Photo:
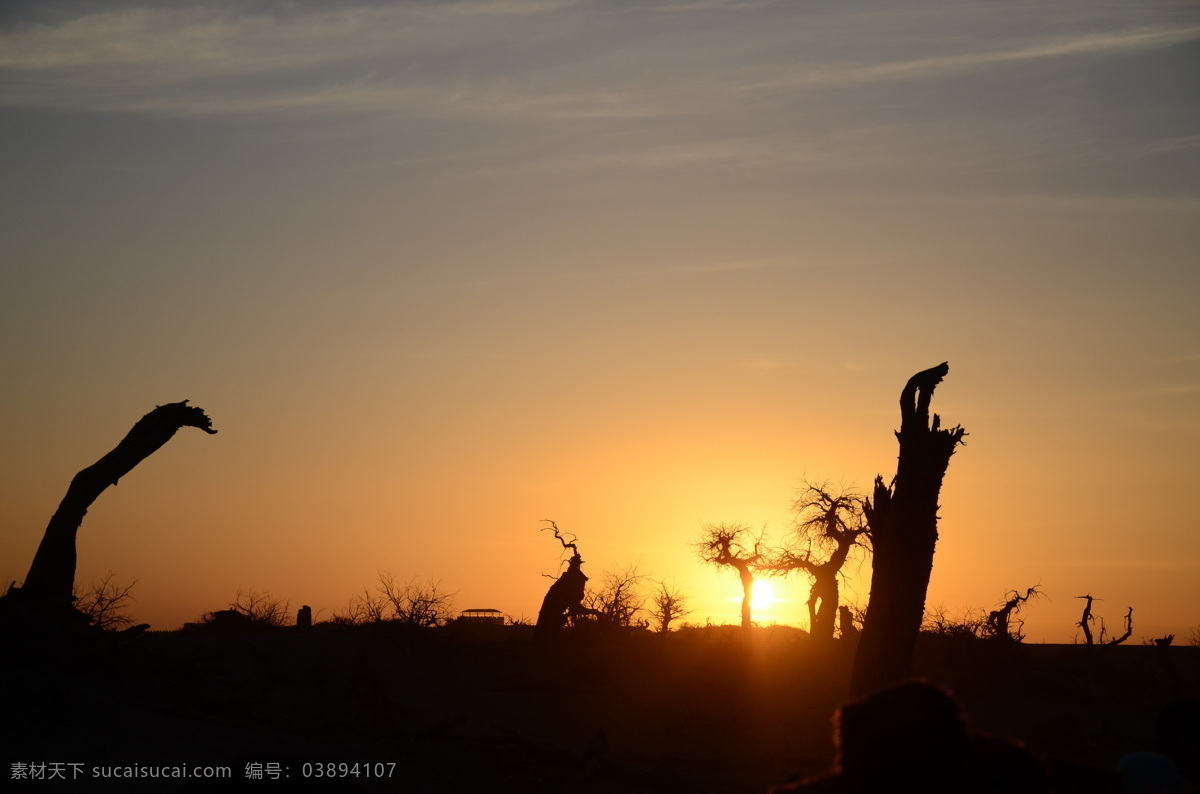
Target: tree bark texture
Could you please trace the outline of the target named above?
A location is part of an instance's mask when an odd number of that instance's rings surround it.
[[[76,535],[86,512],[100,494],[165,444],[182,427],[196,427],[210,434],[215,434],[211,421],[200,408],[188,406],[186,400],[157,407],[140,419],[118,445],[94,464],[79,472],[73,479],[57,510],[50,520],[21,589],[25,596],[70,605],[76,566]]]
[[[910,677],[911,661],[923,615],[937,537],[937,517],[939,492],[951,455],[966,434],[962,428],[942,429],[937,413],[930,419],[929,408],[934,389],[948,372],[948,363],[913,375],[904,388],[900,397],[901,419],[897,473],[890,486],[885,486],[881,476],[875,479],[873,495],[864,506],[874,551],[870,599],[854,663],[852,689],[856,695],[865,695]]]

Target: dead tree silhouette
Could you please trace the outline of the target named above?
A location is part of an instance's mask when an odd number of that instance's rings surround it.
[[[842,569],[853,549],[862,545],[868,535],[863,510],[863,497],[851,491],[835,492],[829,486],[805,483],[804,490],[794,505],[797,521],[792,540],[760,566],[760,570],[786,574],[798,570],[808,573],[813,578],[807,603],[810,634],[817,639],[832,639],[839,605],[839,581]]]
[[[702,537],[695,545],[701,560],[712,565],[732,567],[738,574],[743,590],[741,609],[741,625],[747,632],[752,625],[751,604],[755,576],[758,564],[765,559],[762,536],[753,534],[748,526],[737,524],[711,524],[704,527]]]
[[[946,362],[914,375],[908,381],[900,396],[901,423],[897,472],[890,486],[885,486],[881,475],[875,479],[873,497],[863,504],[874,551],[870,598],[852,673],[852,690],[860,696],[910,677],[913,652],[922,620],[937,538],[937,517],[939,492],[952,454],[967,432],[960,426],[942,430],[940,416],[933,414],[931,423],[929,408],[934,391],[949,370]]]
[[[1014,617],[1021,609],[1027,601],[1043,594],[1038,590],[1039,584],[1027,589],[1024,595],[1015,590],[1008,593],[1004,602],[999,608],[988,613],[984,629],[986,638],[995,640],[1020,642],[1025,638],[1022,629],[1023,621],[1016,619],[1016,627],[1013,626]]]
[[[70,606],[76,566],[76,536],[86,512],[100,494],[165,444],[181,427],[195,427],[209,434],[215,434],[211,421],[201,408],[190,406],[184,401],[158,406],[141,418],[118,445],[94,464],[80,471],[73,479],[57,510],[49,522],[20,592],[25,599],[35,599],[47,604]]]
[[[118,583],[115,573],[110,571],[102,578],[92,583],[91,587],[85,591],[76,588],[74,594],[74,606],[77,611],[86,616],[90,625],[109,631],[120,631],[134,627],[137,623],[126,612],[130,602],[135,600],[132,595],[132,590],[138,583],[137,578],[128,584]]]
[[[583,560],[576,544],[576,537],[572,535],[570,542],[565,538],[555,522],[547,519],[550,526],[542,529],[551,529],[564,548],[572,552],[566,571],[556,578],[543,600],[533,634],[534,641],[541,643],[551,642],[557,638],[568,619],[573,620],[585,614],[598,615],[594,611],[583,607],[583,603],[588,578],[581,570]]]
[[[1089,594],[1076,597],[1077,599],[1086,599],[1080,622],[1077,624],[1083,631],[1086,645],[1090,646],[1094,644],[1094,638],[1092,634],[1090,625],[1095,619],[1091,612],[1094,598]]]
[[[693,611],[687,607],[689,597],[684,593],[679,585],[663,581],[657,583],[658,589],[651,597],[652,606],[649,613],[653,625],[660,634],[668,634],[672,622],[685,616]]]
[[[1124,617],[1125,632],[1119,637],[1106,639],[1106,633],[1101,619],[1101,631],[1098,643],[1092,633],[1090,625],[1097,619],[1092,615],[1092,606],[1095,599],[1091,594],[1076,597],[1077,599],[1085,599],[1085,604],[1080,621],[1077,625],[1083,630],[1086,646],[1111,646],[1118,645],[1128,640],[1132,633],[1132,615],[1133,609],[1131,605]]]
[[[1101,640],[1102,644],[1111,645],[1118,645],[1128,640],[1132,633],[1132,615],[1133,609],[1130,605],[1124,618],[1124,631],[1122,635],[1109,639],[1105,643],[1104,636],[1105,631],[1102,620],[1101,633]]]
[[[647,577],[639,572],[636,564],[629,564],[621,568],[615,568],[604,571],[599,580],[601,584],[598,588],[585,590],[584,605],[586,609],[596,614],[599,621],[613,626],[630,627],[645,624],[645,620],[639,620],[639,616],[645,609],[647,597],[643,587]]]

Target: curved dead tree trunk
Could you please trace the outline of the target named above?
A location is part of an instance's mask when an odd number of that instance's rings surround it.
[[[1124,617],[1124,633],[1118,637],[1108,640],[1107,645],[1119,645],[1129,639],[1132,634],[1132,615],[1133,609],[1131,605]]]
[[[588,579],[581,569],[583,562],[573,535],[569,542],[564,538],[556,524],[552,521],[547,520],[564,549],[569,549],[572,553],[567,570],[554,581],[543,600],[533,634],[534,641],[539,643],[552,642],[558,636],[568,619],[585,614],[596,614],[593,610],[585,609],[582,604]]]
[[[1001,641],[1021,642],[1024,638],[1023,628],[1023,622],[1017,617],[1015,631],[1013,625],[1014,617],[1031,598],[1042,595],[1041,591],[1037,589],[1040,585],[1036,585],[1027,589],[1026,593],[1022,595],[1017,591],[1010,591],[1005,600],[999,608],[988,613],[984,630],[986,638]]]
[[[1128,607],[1128,611],[1124,617],[1124,633],[1118,637],[1107,638],[1102,618],[1100,636],[1098,641],[1094,638],[1090,626],[1096,619],[1092,612],[1093,600],[1099,600],[1088,594],[1076,598],[1085,600],[1085,604],[1080,621],[1077,625],[1084,631],[1085,645],[1103,647],[1118,645],[1129,639],[1132,634],[1132,606]]]
[[[873,496],[864,507],[872,539],[874,556],[870,598],[853,670],[852,690],[860,696],[910,677],[913,652],[921,623],[937,538],[937,514],[940,489],[951,455],[966,434],[962,428],[942,429],[937,413],[930,418],[929,407],[934,390],[948,372],[947,362],[911,377],[900,395],[901,420],[897,473],[890,487],[884,485],[882,477],[876,477]]]
[[[93,465],[79,472],[73,479],[57,510],[49,522],[21,590],[23,596],[66,605],[71,604],[76,562],[76,535],[86,512],[100,494],[165,444],[182,427],[196,427],[210,434],[215,434],[211,421],[200,408],[188,406],[186,400],[157,407],[138,421],[118,445]]]

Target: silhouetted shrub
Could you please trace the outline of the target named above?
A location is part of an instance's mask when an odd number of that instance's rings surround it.
[[[379,581],[374,590],[365,587],[362,594],[351,598],[344,613],[335,613],[332,622],[344,625],[391,622],[427,628],[446,624],[454,619],[454,593],[443,590],[440,582],[430,580],[422,582],[415,578],[403,584],[398,583],[389,571],[378,571]]]
[[[104,630],[119,631],[135,626],[135,620],[126,612],[132,599],[131,590],[139,583],[136,579],[127,585],[117,582],[114,573],[110,571],[98,581],[93,582],[90,589],[81,594],[76,586],[74,592],[76,609],[87,617],[90,624]]]

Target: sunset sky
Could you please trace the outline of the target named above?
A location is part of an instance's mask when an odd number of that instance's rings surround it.
[[[702,567],[690,545],[706,522],[741,521],[781,537],[801,478],[868,487],[876,474],[894,474],[899,390],[915,371],[950,362],[933,408],[970,433],[946,476],[930,605],[993,608],[1007,590],[1040,584],[1048,596],[1027,610],[1029,640],[1071,642],[1084,592],[1112,630],[1132,604],[1136,640],[1200,627],[1200,525],[1194,505],[1200,461],[1200,5],[1194,2],[693,2],[107,3],[67,1],[0,5],[0,362],[0,576],[20,581],[70,477],[105,453],[154,405],[187,399],[213,417],[216,437],[187,428],[96,502],[79,532],[79,582],[111,572],[137,584],[134,616],[165,630],[227,605],[239,589],[267,591],[327,619],[382,571],[441,581],[462,608],[489,607],[532,619],[561,557],[541,518],[577,534],[590,576],[629,563],[692,594],[693,622],[737,620],[736,576]],[[805,625],[802,581],[763,619]],[[866,567],[849,594],[866,603]]]

